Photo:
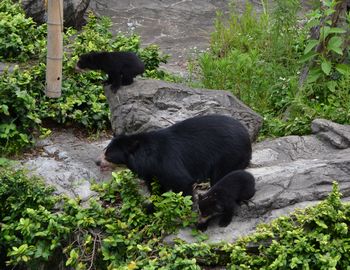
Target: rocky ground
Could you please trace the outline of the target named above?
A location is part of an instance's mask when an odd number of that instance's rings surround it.
[[[143,45],[154,44],[158,44],[163,52],[170,55],[168,64],[163,66],[165,69],[178,75],[186,75],[187,71],[186,67],[189,59],[196,57],[198,52],[204,51],[209,47],[210,35],[214,29],[214,23],[217,12],[221,12],[226,15],[232,6],[241,13],[247,2],[253,4],[257,11],[261,12],[263,8],[260,0],[236,0],[234,1],[224,0],[125,0],[121,1],[117,0],[90,0],[90,9],[98,15],[108,16],[112,19],[114,32],[135,32],[141,36]],[[309,10],[312,0],[302,0],[304,10]],[[269,6],[273,5],[272,0]]]
[[[228,11],[228,0],[181,0],[177,1],[169,0],[158,0],[154,1],[146,0],[128,0],[120,1],[114,0],[110,1],[106,0],[92,0],[89,7],[98,15],[103,15],[108,16],[112,19],[114,32],[134,32],[138,34],[142,37],[142,44],[146,45],[151,44],[158,44],[163,52],[170,55],[169,63],[166,66],[167,70],[172,71],[177,74],[182,74],[186,73],[186,67],[187,59],[196,55],[196,52],[205,50],[209,44],[210,34],[214,28],[213,25],[217,10]]]
[[[232,241],[238,237],[252,231],[258,223],[268,221],[276,217],[287,213],[296,207],[303,207],[315,203],[324,198],[331,189],[332,180],[337,180],[345,197],[350,197],[350,127],[337,125],[323,120],[318,120],[313,123],[314,135],[306,136],[291,136],[262,142],[254,145],[252,166],[249,170],[253,173],[257,181],[257,192],[250,207],[243,206],[237,216],[227,228],[219,228],[214,224],[208,228],[209,241],[215,242],[223,240]],[[113,0],[91,0],[91,8],[98,14],[112,17],[114,31],[134,31],[142,35],[144,44],[157,43],[164,52],[172,55],[166,68],[178,74],[184,74],[188,57],[192,55],[198,50],[205,50],[209,45],[210,33],[213,29],[216,10],[228,11],[228,1],[220,0],[181,0],[177,1],[163,0],[150,1],[146,0],[127,0],[123,1]],[[72,196],[78,196],[85,200],[94,195],[90,190],[91,182],[104,180],[110,178],[110,173],[101,173],[94,163],[110,139],[91,140],[77,136],[73,129],[55,130],[49,138],[39,141],[34,154],[21,161],[34,172],[43,176],[47,182],[55,186],[58,193],[62,192]],[[188,230],[181,231],[179,236],[191,241]],[[253,3],[259,6],[260,1],[254,0]]]
[[[345,200],[350,200],[350,126],[339,125],[326,120],[319,119],[313,122],[312,127],[314,134],[306,136],[290,136],[256,143],[253,148],[253,156],[249,170],[256,178],[256,187],[257,191],[249,207],[244,205],[239,210],[230,225],[225,228],[218,227],[214,222],[207,230],[210,242],[233,241],[238,237],[253,231],[258,223],[267,222],[276,217],[287,214],[296,208],[303,208],[316,203],[325,198],[332,188],[332,182],[337,180]],[[65,193],[71,196],[78,196],[84,201],[95,194],[90,189],[91,182],[103,181],[112,177],[110,172],[101,173],[95,163],[103,149],[110,140],[105,139],[92,142],[80,137],[76,136],[73,130],[55,131],[50,138],[40,141],[36,149],[39,154],[24,160],[23,164],[41,176],[50,184],[54,185],[59,193]],[[180,231],[178,236],[188,241],[195,241],[191,236],[190,229]],[[172,236],[166,239],[171,242]]]

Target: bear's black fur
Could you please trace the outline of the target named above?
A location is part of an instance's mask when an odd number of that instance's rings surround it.
[[[114,137],[106,148],[103,159],[111,163],[118,164],[124,164],[134,172],[150,186],[151,181],[155,178],[159,181],[162,193],[171,190],[175,192],[182,191],[184,195],[192,195],[192,186],[195,182],[209,179],[212,186],[231,171],[246,168],[249,164],[252,152],[250,138],[247,130],[240,122],[231,117],[220,115],[207,115],[194,117],[160,130],[130,135],[121,135]],[[104,162],[100,161],[98,165]]]
[[[230,223],[234,214],[235,210],[241,202],[247,201],[255,195],[255,179],[253,175],[243,170],[236,170],[226,175],[219,181],[206,193],[204,195],[198,194],[198,207],[200,215],[200,219],[197,228],[203,231],[207,229],[208,224],[211,219],[215,217],[219,217],[219,226],[224,227]]]
[[[135,53],[131,52],[91,52],[81,55],[77,63],[76,67],[78,70],[82,70],[86,69],[91,70],[101,70],[108,74],[108,78],[105,82],[105,84],[111,84],[111,88],[114,93],[119,89],[120,85],[129,85],[133,83],[133,78],[140,74],[144,72],[145,68],[144,64],[138,57]]]

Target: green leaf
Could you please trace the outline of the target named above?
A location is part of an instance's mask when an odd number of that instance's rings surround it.
[[[346,64],[340,64],[336,65],[335,69],[340,73],[343,75],[347,75],[348,73],[350,76],[350,65]]]
[[[332,29],[328,26],[323,26],[325,27],[322,27],[320,32],[321,34],[321,39],[324,40],[325,40],[330,33],[330,29]]]
[[[300,58],[300,62],[303,63],[304,63],[314,58],[314,57],[318,55],[318,53],[313,51],[310,51],[310,52],[304,55]]]
[[[327,75],[329,75],[331,71],[332,67],[331,62],[330,62],[326,60],[321,63],[321,68],[323,72]]]
[[[329,32],[330,33],[334,33],[339,34],[346,33],[346,30],[341,28],[336,27],[332,27]]]
[[[321,220],[315,219],[315,223],[320,227],[324,229],[327,229],[328,227],[325,223],[325,222]]]
[[[317,40],[312,40],[314,39],[310,40],[306,46],[304,51],[304,55],[308,54],[315,46],[319,44],[319,41]]]
[[[327,87],[331,92],[335,92],[335,89],[337,85],[337,82],[333,81],[330,81],[326,83]]]
[[[343,42],[342,38],[335,36],[334,35],[329,41],[327,45],[327,49],[331,51],[333,51],[338,54],[341,55],[343,54],[343,52],[341,47]]]
[[[6,104],[2,104],[0,107],[0,112],[2,112],[6,115],[9,116],[10,114],[9,115],[9,110],[7,109],[9,109],[7,105]]]
[[[310,70],[307,80],[307,83],[312,83],[318,80],[321,75],[322,75],[322,71],[319,69],[312,69],[314,70]]]

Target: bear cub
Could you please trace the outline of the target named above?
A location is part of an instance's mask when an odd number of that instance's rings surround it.
[[[219,226],[226,227],[231,221],[234,214],[235,210],[241,202],[246,202],[255,195],[255,179],[253,175],[243,170],[238,170],[230,173],[225,176],[218,182],[206,193],[204,195],[198,194],[198,207],[200,215],[198,224],[197,225],[197,229],[204,231],[206,230],[210,220],[216,217],[219,217]]]
[[[100,160],[95,163],[103,170],[111,168],[113,164],[123,164],[145,181],[149,188],[155,177],[160,184],[161,192],[165,192],[171,190],[175,192],[183,192],[183,195],[192,195],[192,185],[196,182],[209,180],[212,186],[231,171],[246,168],[250,162],[252,151],[249,133],[243,125],[232,117],[220,115],[207,115],[190,118],[163,129],[130,135],[121,135],[114,137],[105,150]]]
[[[111,88],[114,94],[118,90],[121,85],[129,85],[133,83],[134,77],[143,73],[145,69],[145,65],[134,52],[91,52],[90,53],[82,54],[79,59],[76,66],[76,70],[101,70],[108,74],[108,79],[103,83],[107,84],[111,84]]]

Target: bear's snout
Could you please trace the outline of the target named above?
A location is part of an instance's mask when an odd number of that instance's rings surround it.
[[[95,163],[97,166],[101,166],[101,160],[99,159],[94,161],[96,162]]]
[[[115,169],[117,165],[107,161],[105,158],[105,153],[103,152],[98,159],[95,160],[95,164],[100,167],[100,170],[103,171],[111,171]]]
[[[78,66],[78,63],[75,67],[75,71],[78,72],[82,72],[85,70],[83,69]]]

